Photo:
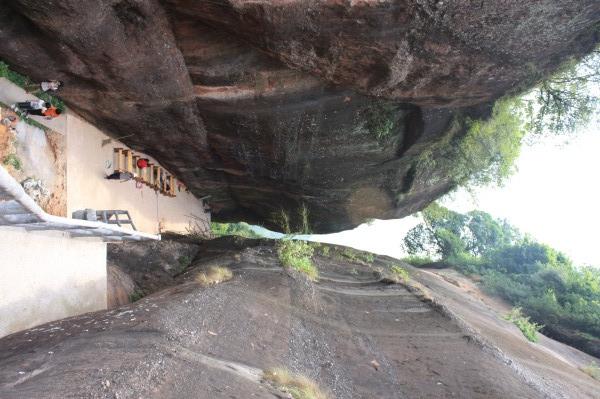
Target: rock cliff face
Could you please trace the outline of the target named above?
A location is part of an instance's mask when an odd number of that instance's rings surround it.
[[[108,1],[76,0],[42,3],[29,0],[13,0],[0,9],[0,57],[34,79],[59,78],[67,83],[60,95],[71,108],[115,137],[122,137],[129,146],[156,157],[199,196],[210,195],[215,219],[256,221],[272,227],[272,213],[283,209],[293,214],[304,203],[309,209],[316,233],[353,227],[369,218],[399,218],[423,207],[455,185],[441,168],[421,166],[416,160],[438,139],[462,133],[453,121],[459,116],[486,117],[493,99],[531,83],[556,68],[561,60],[586,53],[598,40],[597,27],[600,20],[600,3],[594,0],[490,1],[348,1],[340,0],[242,1],[137,0]]]

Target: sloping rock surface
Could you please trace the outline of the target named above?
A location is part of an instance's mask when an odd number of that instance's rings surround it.
[[[108,264],[116,266],[127,273],[133,280],[135,284],[134,290],[143,296],[166,287],[176,284],[178,276],[188,268],[199,251],[199,243],[179,237],[175,240],[164,239],[160,241],[152,241],[117,244],[108,244],[107,257]],[[169,236],[164,234],[163,238]]]
[[[134,303],[111,311],[93,313],[48,324],[0,339],[0,395],[3,399],[24,398],[284,398],[284,394],[261,380],[262,370],[273,367],[284,367],[314,379],[335,398],[492,398],[593,397],[593,380],[577,370],[586,381],[580,382],[565,368],[560,369],[560,391],[554,390],[555,364],[550,364],[542,385],[531,384],[531,380],[540,376],[519,374],[511,363],[480,342],[479,338],[426,298],[402,285],[385,284],[381,278],[392,262],[378,257],[372,265],[351,263],[334,255],[315,257],[322,276],[319,283],[311,283],[302,276],[280,268],[273,244],[268,242],[220,239],[204,244],[194,262],[179,278],[179,284],[156,292]],[[203,288],[193,281],[195,274],[212,265],[229,266],[234,272],[234,279],[213,287]]]
[[[337,0],[248,1],[242,0],[191,1],[187,0],[72,0],[53,2],[12,0],[0,9],[0,57],[20,71],[38,80],[58,77],[66,83],[60,95],[73,110],[130,146],[157,158],[198,196],[210,195],[215,220],[245,220],[273,227],[272,214],[282,209],[294,215],[303,203],[314,217],[315,232],[331,232],[355,226],[369,218],[395,218],[413,213],[453,187],[454,183],[444,172],[448,165],[427,166],[417,162],[436,140],[456,134],[453,122],[463,116],[486,117],[489,103],[501,95],[528,85],[555,69],[563,59],[584,54],[598,41],[596,26],[600,20],[600,3],[594,0],[491,1]]]

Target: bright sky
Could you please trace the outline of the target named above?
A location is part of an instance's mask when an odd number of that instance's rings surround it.
[[[576,263],[600,265],[600,252],[598,228],[600,224],[600,135],[596,125],[576,135],[569,143],[563,143],[560,138],[544,139],[543,143],[523,147],[518,163],[518,171],[503,188],[483,189],[476,193],[476,202],[463,190],[451,198],[444,199],[443,204],[455,210],[462,212],[477,208],[488,212],[494,216],[507,219],[521,230],[569,255]]]
[[[442,200],[443,205],[460,212],[478,209],[488,212],[498,218],[505,218],[523,232],[531,234],[534,238],[564,252],[578,264],[592,264],[600,267],[600,246],[598,230],[600,226],[600,133],[598,127],[594,125],[564,144],[564,139],[545,138],[542,143],[523,146],[517,165],[519,171],[501,188],[486,188],[475,193],[476,200],[464,190]],[[313,236],[316,240],[346,245],[382,254],[398,257],[404,256],[401,246],[402,239],[408,230],[419,221],[415,216],[399,220],[375,221],[370,225],[363,225],[353,230],[325,236]]]

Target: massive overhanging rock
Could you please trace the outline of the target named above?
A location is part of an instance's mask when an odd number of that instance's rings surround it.
[[[22,72],[36,79],[59,78],[67,83],[60,95],[71,108],[115,137],[129,136],[122,141],[157,158],[200,196],[210,195],[215,220],[244,220],[273,227],[272,215],[282,209],[294,216],[303,203],[308,207],[315,232],[328,232],[352,227],[370,218],[391,218],[409,215],[451,189],[455,183],[440,164],[421,162],[424,153],[436,157],[431,147],[442,139],[463,133],[454,122],[463,116],[486,117],[495,98],[528,85],[555,69],[567,57],[580,57],[597,43],[600,5],[597,1],[356,1],[185,1],[114,1],[74,0],[50,4],[27,0],[13,0],[0,9],[0,57]]]
[[[578,1],[551,0],[533,1],[510,0],[506,1],[424,0],[292,0],[284,1],[258,0],[197,1],[191,0],[165,0],[171,8],[217,29],[227,31],[240,37],[290,66],[319,76],[330,82],[353,88],[367,94],[429,106],[451,105],[456,106],[476,104],[487,101],[548,73],[567,57],[588,50],[596,34],[593,28],[599,19],[598,3],[592,0]]]

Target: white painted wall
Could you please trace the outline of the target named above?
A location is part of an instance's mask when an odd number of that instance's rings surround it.
[[[111,173],[113,168],[105,168],[108,162],[112,163],[114,147],[128,148],[117,140],[103,147],[101,142],[109,137],[95,127],[68,111],[67,118],[67,213],[70,218],[73,211],[88,208],[99,210],[104,209],[113,209],[128,210],[138,230],[148,233],[158,234],[158,221],[162,221],[163,231],[185,232],[190,220],[190,214],[209,220],[210,216],[205,213],[201,202],[190,193],[178,192],[175,198],[164,196],[144,185],[138,189],[134,180],[123,182],[105,179],[106,174]],[[148,157],[152,161],[157,164],[152,158]]]
[[[0,228],[0,337],[47,322],[88,312],[106,309],[107,299],[106,244],[98,240],[78,239],[71,239],[63,233],[55,232],[28,232],[15,228]]]

